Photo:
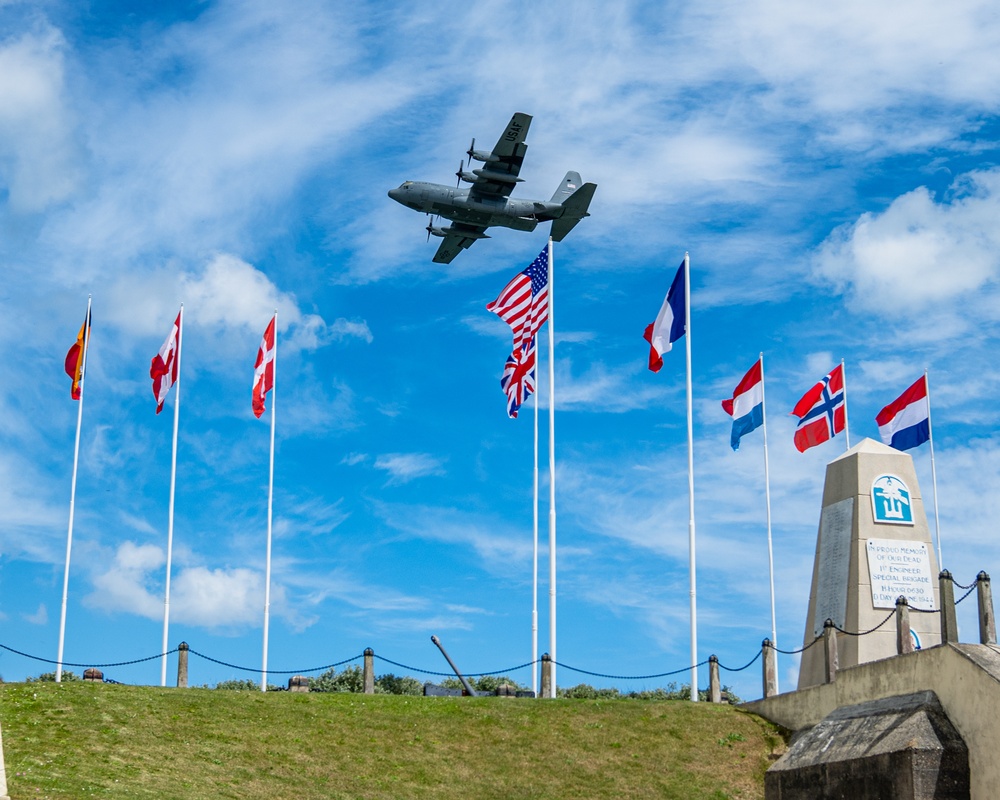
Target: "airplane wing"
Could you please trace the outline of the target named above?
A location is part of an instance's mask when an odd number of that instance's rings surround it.
[[[444,238],[432,260],[437,263],[448,264],[464,249],[471,247],[477,239],[491,238],[484,233],[486,227],[459,223],[453,223],[446,230],[450,231]]]
[[[518,182],[518,176],[527,148],[525,138],[532,119],[530,115],[522,113],[515,113],[497,142],[488,158],[480,169],[474,170],[477,177],[470,190],[470,199],[477,200],[501,198],[509,196],[514,186]]]

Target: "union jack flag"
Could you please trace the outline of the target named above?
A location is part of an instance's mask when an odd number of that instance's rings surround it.
[[[533,338],[519,349],[517,349],[508,356],[501,382],[501,387],[507,395],[507,413],[510,418],[516,418],[520,407],[535,390],[535,376],[536,354],[535,339]]]
[[[513,353],[516,353],[529,343],[548,318],[548,250],[547,245],[526,269],[516,275],[501,292],[497,298],[486,306],[487,310],[494,312],[510,325],[513,335]]]

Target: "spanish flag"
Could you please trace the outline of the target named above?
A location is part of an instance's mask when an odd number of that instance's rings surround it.
[[[72,378],[71,395],[72,399],[77,400],[81,399],[81,383],[83,375],[85,356],[85,350],[89,342],[90,314],[89,308],[83,324],[80,329],[76,342],[70,347],[65,360],[65,373]]]

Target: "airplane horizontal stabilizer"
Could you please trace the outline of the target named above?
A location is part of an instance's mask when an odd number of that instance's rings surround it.
[[[577,189],[567,198],[562,202],[563,212],[559,218],[553,221],[550,235],[554,241],[559,242],[572,230],[581,219],[589,215],[588,210],[597,187],[595,183],[585,183]]]

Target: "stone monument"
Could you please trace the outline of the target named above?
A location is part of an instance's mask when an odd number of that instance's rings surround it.
[[[938,566],[911,456],[867,438],[828,464],[827,469],[803,645],[808,645],[823,634],[825,621],[831,618],[837,627],[854,634],[870,630],[892,613],[898,596],[905,596],[911,609],[910,622],[915,648],[927,648],[941,643],[940,614],[919,612],[938,610]],[[897,651],[895,618],[891,618],[878,630],[863,637],[837,632],[838,667],[843,668],[894,656]],[[797,688],[801,689],[825,682],[824,646],[819,643],[803,652]]]

